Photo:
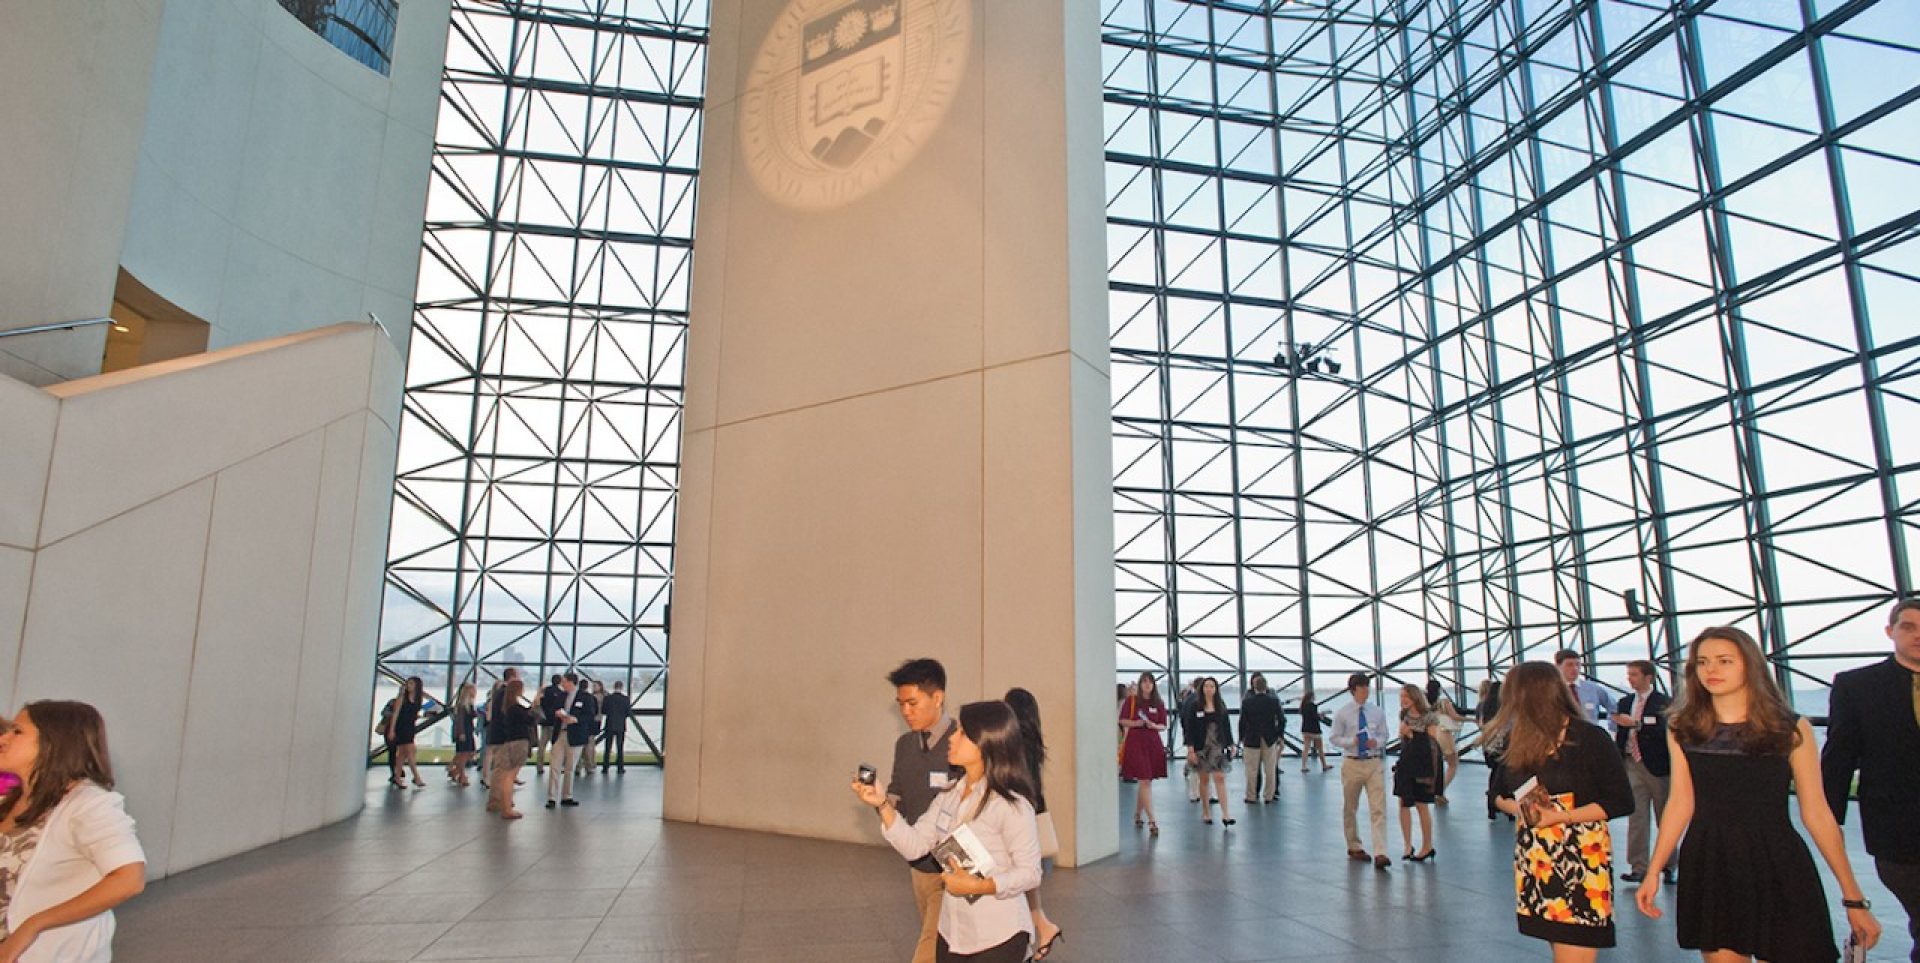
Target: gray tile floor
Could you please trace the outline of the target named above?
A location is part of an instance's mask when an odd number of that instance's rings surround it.
[[[623,776],[585,780],[580,809],[545,812],[522,790],[528,818],[513,825],[485,816],[479,789],[453,790],[441,780],[418,792],[389,791],[370,773],[367,809],[350,821],[156,883],[121,913],[117,958],[124,961],[631,960],[906,962],[915,928],[905,870],[889,850],[662,822],[659,770],[633,769]],[[1155,786],[1163,833],[1156,839],[1124,822],[1120,855],[1083,869],[1054,871],[1043,890],[1046,907],[1068,934],[1051,959],[1065,961],[1222,961],[1313,960],[1322,963],[1544,960],[1544,948],[1513,931],[1509,824],[1486,821],[1478,794],[1486,771],[1469,764],[1454,788],[1455,805],[1437,812],[1437,860],[1381,872],[1346,861],[1340,830],[1338,773],[1284,773],[1281,801],[1245,813],[1234,798],[1237,827],[1203,826],[1176,780]],[[1618,961],[1697,960],[1674,947],[1670,922],[1646,920],[1623,903]],[[1874,958],[1901,959],[1905,940],[1895,937]],[[1130,811],[1132,786],[1123,786],[1123,813]],[[1869,895],[1886,896],[1869,877]]]

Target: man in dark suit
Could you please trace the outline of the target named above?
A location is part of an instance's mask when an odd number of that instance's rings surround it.
[[[1901,903],[1908,917],[1908,930],[1914,945],[1909,959],[1920,963],[1920,598],[1900,599],[1891,611],[1886,634],[1895,646],[1888,660],[1837,675],[1831,690],[1827,739],[1821,758],[1825,793],[1836,818],[1844,825],[1854,774],[1859,773],[1858,793],[1865,848],[1874,858],[1878,876]]]
[[[1670,699],[1654,689],[1656,669],[1650,661],[1638,660],[1627,664],[1628,691],[1617,702],[1612,720],[1616,727],[1616,742],[1622,754],[1636,805],[1628,821],[1627,854],[1630,871],[1622,875],[1622,880],[1634,882],[1644,879],[1648,868],[1654,815],[1665,810],[1669,792],[1670,763],[1666,715]]]
[[[560,733],[560,724],[556,718],[563,708],[566,696],[562,691],[562,676],[554,673],[549,685],[541,690],[536,708],[541,727],[540,739],[534,749],[537,773],[544,771],[547,760]]]
[[[1245,803],[1274,803],[1277,793],[1277,763],[1283,748],[1284,718],[1279,700],[1269,689],[1264,674],[1255,672],[1249,679],[1250,690],[1243,699],[1239,720],[1239,738],[1244,751]]]
[[[592,697],[575,672],[569,671],[561,677],[562,706],[551,718],[564,728],[552,746],[551,769],[548,774],[546,808],[553,809],[557,805],[571,807],[580,805],[572,794],[575,765],[590,743],[594,705]]]
[[[606,697],[601,708],[604,715],[604,747],[599,769],[603,774],[607,772],[611,756],[619,772],[624,773],[625,739],[631,703],[620,681],[614,681],[612,690]]]

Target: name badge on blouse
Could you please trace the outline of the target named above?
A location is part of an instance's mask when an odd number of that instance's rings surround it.
[[[936,810],[935,828],[937,832],[943,835],[950,833],[954,827],[954,819],[957,814],[943,806]]]
[[[929,773],[929,787],[936,790],[943,790],[950,784],[949,772],[943,771]]]

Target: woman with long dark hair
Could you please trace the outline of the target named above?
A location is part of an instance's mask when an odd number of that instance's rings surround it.
[[[1499,812],[1494,803],[1496,795],[1492,788],[1498,784],[1501,759],[1498,742],[1490,737],[1490,727],[1499,710],[1501,682],[1495,677],[1483,681],[1478,691],[1478,699],[1474,710],[1478,732],[1478,743],[1488,770],[1488,790],[1486,794],[1486,814],[1490,821],[1498,818]]]
[[[450,711],[450,722],[454,745],[454,752],[447,768],[450,781],[462,787],[471,784],[466,772],[477,750],[476,735],[477,714],[475,709],[476,687],[472,682],[462,684],[458,690],[455,702]]]
[[[1410,684],[1402,686],[1399,703],[1399,718],[1401,746],[1400,759],[1394,768],[1393,795],[1400,800],[1400,826],[1405,846],[1404,861],[1425,862],[1434,856],[1432,816],[1430,805],[1435,801],[1445,763],[1436,740],[1438,724],[1420,689]],[[1411,828],[1412,814],[1418,813],[1423,847],[1416,856]]]
[[[1790,785],[1798,797],[1801,821],[1839,883],[1850,928],[1864,949],[1875,945],[1881,932],[1850,867],[1842,834],[1824,794],[1818,753],[1810,725],[1787,706],[1754,639],[1741,629],[1715,626],[1700,633],[1691,643],[1685,670],[1685,687],[1669,716],[1670,789],[1655,848],[1635,901],[1643,913],[1656,918],[1661,873],[1681,839],[1676,928],[1680,947],[1699,951],[1708,963],[1761,959],[1776,963],[1830,961],[1838,958],[1823,886],[1809,851],[1790,823],[1787,799]]]
[[[978,961],[982,963],[1019,963],[1027,959],[1035,923],[1025,901],[1014,899],[1040,885],[1040,852],[1032,800],[1038,796],[1028,765],[1020,726],[1012,708],[1000,701],[968,703],[959,710],[959,730],[950,736],[948,762],[964,770],[964,777],[944,790],[921,818],[911,824],[899,817],[884,787],[855,780],[850,787],[861,801],[878,809],[885,837],[902,857],[913,861],[930,854],[964,825],[985,850],[994,867],[985,877],[952,863],[944,874],[936,956],[937,961]]]
[[[1044,881],[1047,862],[1058,853],[1058,837],[1045,799],[1043,771],[1048,754],[1041,728],[1040,712],[1036,697],[1027,689],[1015,687],[1006,693],[1004,700],[1013,711],[1018,723],[1035,794],[1031,801],[1036,811],[1036,821],[1042,858],[1042,876]],[[1030,960],[1045,960],[1063,934],[1061,928],[1050,919],[1042,907],[1040,889],[1037,884],[1027,895],[1035,929],[1035,947]]]
[[[414,788],[423,788],[426,784],[418,771],[416,738],[419,717],[426,702],[422,678],[416,676],[407,678],[399,695],[386,733],[390,756],[390,784],[395,788],[406,788],[402,778],[410,768]]]
[[[1524,662],[1508,673],[1499,712],[1490,725],[1492,737],[1503,742],[1505,761],[1493,790],[1497,807],[1516,817],[1515,875],[1517,924],[1521,934],[1551,943],[1555,963],[1595,960],[1599,949],[1615,945],[1611,852],[1612,844],[1607,822],[1632,812],[1634,802],[1621,757],[1609,735],[1585,719],[1557,668],[1545,662]]]
[[[1151,786],[1153,781],[1166,778],[1168,767],[1167,751],[1160,734],[1168,729],[1168,713],[1151,673],[1142,672],[1136,684],[1137,693],[1129,696],[1120,706],[1119,723],[1127,732],[1120,753],[1121,776],[1137,781],[1134,821],[1137,828],[1145,824],[1153,836],[1160,834],[1152,805]]]
[[[1212,825],[1211,803],[1218,798],[1222,824],[1230,828],[1236,821],[1229,816],[1225,787],[1225,775],[1230,768],[1235,743],[1226,705],[1220,694],[1218,681],[1211,677],[1204,677],[1195,684],[1195,695],[1183,724],[1188,766],[1200,774],[1201,813],[1204,824]]]
[[[144,890],[144,855],[121,795],[115,792],[103,718],[91,704],[67,701],[29,702],[0,733],[0,768],[20,781],[0,799],[0,960],[109,961],[114,926],[112,910]]]
[[[1310,758],[1318,758],[1322,772],[1333,768],[1326,760],[1323,733],[1323,720],[1312,689],[1309,685],[1304,691],[1299,701],[1302,743],[1301,750],[1301,772],[1307,772]]]

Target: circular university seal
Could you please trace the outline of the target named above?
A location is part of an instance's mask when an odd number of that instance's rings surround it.
[[[760,188],[782,204],[801,209],[824,209],[843,205],[880,186],[911,161],[942,122],[966,67],[971,45],[971,0],[792,0],[779,15],[755,58],[741,102],[740,133],[746,165]]]

